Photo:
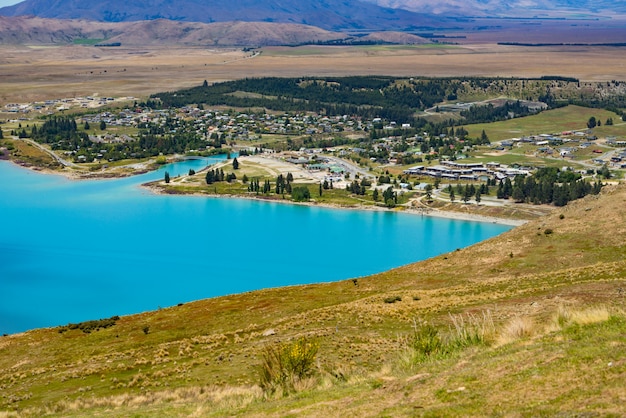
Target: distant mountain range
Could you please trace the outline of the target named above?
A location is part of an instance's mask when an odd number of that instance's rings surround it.
[[[494,0],[389,0],[362,0],[384,7],[438,15],[473,17],[579,17],[598,15],[607,16],[626,15],[626,1],[590,0],[514,0],[510,1]]]
[[[222,22],[216,23],[180,22],[163,19],[134,22],[96,22],[84,20],[47,19],[33,17],[0,17],[0,44],[68,44],[101,40],[106,44],[120,43],[124,45],[192,45],[215,46],[247,46],[296,45],[308,43],[361,43],[366,42],[383,43],[420,44],[429,42],[419,36],[396,32],[375,32],[368,35],[355,37],[344,33],[328,31],[312,26],[278,23],[256,22]]]
[[[372,3],[355,0],[207,0],[138,0],[134,1],[116,0],[105,1],[97,0],[27,0],[17,4],[0,9],[0,15],[9,16],[35,16],[44,18],[67,19],[84,19],[105,22],[122,22],[164,19],[187,22],[203,22],[207,23],[231,21],[288,23],[315,26],[328,30],[350,30],[354,29],[377,30],[403,30],[418,27],[429,27],[438,22],[433,17],[399,9],[385,8]]]
[[[70,43],[82,39],[99,39],[126,44],[172,44],[234,46],[294,45],[306,43],[350,42],[423,43],[423,39],[407,33],[431,34],[435,32],[455,32],[461,27],[467,30],[508,26],[507,23],[485,23],[490,19],[504,16],[506,19],[533,16],[544,18],[609,18],[626,14],[626,1],[622,0],[611,3],[606,0],[514,0],[507,2],[496,0],[232,0],[136,0],[131,2],[119,0],[28,0],[0,9],[0,44],[15,44],[19,43],[46,44]],[[367,38],[354,38],[355,34],[373,34]],[[482,18],[483,22],[477,25],[474,18]]]
[[[310,25],[333,31],[358,30],[399,30],[437,28],[445,25],[445,20],[472,17],[577,17],[626,15],[626,1],[590,0],[407,0],[183,0],[137,0],[130,2],[122,0],[27,0],[15,5],[1,8],[0,15],[9,16],[31,16],[60,19],[83,19],[105,22],[122,22],[164,19],[177,21],[209,23],[231,21],[288,23]]]

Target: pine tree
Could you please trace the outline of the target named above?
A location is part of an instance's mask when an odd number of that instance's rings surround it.
[[[169,172],[166,171],[164,177],[164,179],[165,183],[169,183],[170,181],[170,176]]]
[[[427,201],[431,201],[432,199],[432,192],[433,188],[432,185],[428,184],[427,186],[426,184],[425,190],[426,194],[425,195]]]
[[[518,203],[524,202],[525,198],[524,192],[522,188],[518,185],[516,184],[513,188],[511,197]]]
[[[482,130],[480,141],[481,144],[489,144],[490,142],[488,137],[485,131],[486,130]]]
[[[513,188],[510,178],[507,177],[504,182],[503,192],[504,194],[504,198],[507,199],[511,196]]]
[[[232,164],[234,170],[240,169],[239,168],[239,163],[237,159],[238,158],[234,158]]]
[[[462,199],[464,203],[467,203],[470,199],[472,194],[471,193],[470,189],[466,184],[466,187],[465,187]]]

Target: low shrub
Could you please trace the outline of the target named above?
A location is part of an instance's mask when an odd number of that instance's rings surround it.
[[[414,330],[413,334],[409,340],[409,345],[419,357],[428,357],[437,354],[442,354],[446,351],[445,346],[437,328],[429,324],[422,324]]]
[[[481,316],[470,315],[464,316],[451,316],[453,326],[448,333],[443,334],[433,325],[426,323],[419,324],[415,321],[413,333],[406,338],[405,344],[407,349],[404,361],[410,366],[424,362],[430,359],[444,358],[468,347],[488,344],[494,332],[494,325],[490,312],[486,312]]]
[[[401,301],[403,299],[399,296],[395,295],[395,296],[386,297],[384,300],[385,303],[393,303]]]
[[[304,337],[302,337],[291,343],[280,343],[267,345],[262,352],[262,361],[260,367],[260,386],[266,394],[271,394],[280,389],[286,394],[295,390],[295,386],[303,380],[312,376],[315,372],[314,367],[315,359],[319,348],[319,344]]]
[[[115,316],[106,319],[92,320],[83,322],[74,324],[75,323],[71,323],[65,326],[59,327],[59,334],[70,330],[80,329],[85,333],[89,333],[93,331],[97,331],[101,329],[105,329],[114,326],[120,318],[119,316]]]
[[[495,333],[495,328],[490,311],[485,311],[481,316],[469,314],[468,315],[450,316],[454,327],[449,340],[449,345],[461,349],[472,346],[488,344]]]

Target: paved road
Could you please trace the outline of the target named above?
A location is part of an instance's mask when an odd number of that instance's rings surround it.
[[[373,174],[362,168],[346,160],[340,158],[324,155],[323,157],[335,164],[342,167],[344,171],[350,173],[353,178],[355,174],[359,174],[360,177],[374,177]]]
[[[76,164],[68,161],[60,157],[55,153],[42,145],[30,139],[26,138],[20,138],[16,136],[12,136],[14,140],[19,140],[30,144],[34,146],[44,152],[48,154],[53,158],[60,164],[66,167],[80,167]]]

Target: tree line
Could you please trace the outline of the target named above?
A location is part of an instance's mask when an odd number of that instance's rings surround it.
[[[23,127],[19,137],[29,137],[38,142],[50,144],[52,150],[61,150],[73,152],[74,161],[79,161],[81,156],[87,161],[92,161],[96,158],[103,158],[109,161],[116,161],[128,158],[144,158],[157,156],[163,154],[183,154],[191,150],[202,150],[206,149],[207,142],[196,133],[192,125],[169,118],[164,126],[158,126],[151,124],[145,124],[136,137],[130,141],[110,143],[92,141],[89,136],[84,130],[80,130],[74,118],[69,116],[54,116],[45,120],[43,124],[38,127],[33,125],[29,135]],[[202,151],[203,154],[216,153],[220,151]],[[222,141],[218,140],[217,148],[221,147]]]
[[[569,171],[562,171],[553,167],[539,169],[533,176],[516,176],[513,182],[508,178],[498,184],[497,197],[503,199],[513,198],[517,203],[552,204],[556,206],[565,206],[569,202],[586,196],[590,194],[596,194],[600,193],[602,186],[602,182],[598,181],[592,183],[583,179],[580,174]]]

